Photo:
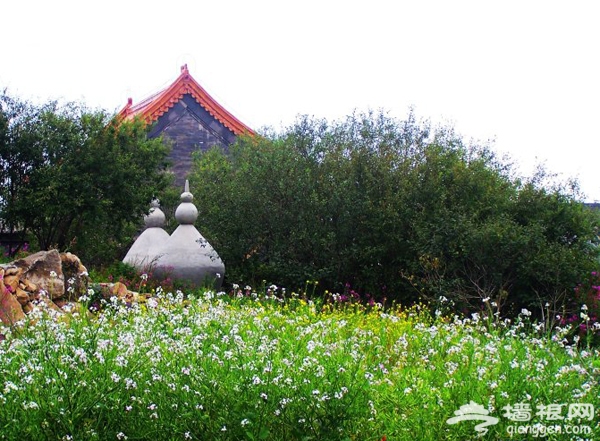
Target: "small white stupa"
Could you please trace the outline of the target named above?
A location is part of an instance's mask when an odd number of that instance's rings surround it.
[[[194,223],[198,216],[198,210],[192,202],[193,196],[189,191],[189,183],[186,179],[184,191],[181,195],[181,202],[175,213],[175,217],[179,225],[170,237],[163,228],[165,221],[165,216],[158,206],[158,201],[153,201],[149,215],[145,216],[146,229],[133,244],[123,261],[133,266],[140,271],[153,273],[156,277],[188,282],[196,286],[209,286],[219,290],[221,286],[225,271],[224,264],[214,249],[195,227]]]
[[[189,189],[189,183],[186,179],[184,191],[181,195],[181,203],[176,210],[175,217],[179,225],[169,238],[165,241],[160,250],[154,273],[160,276],[169,277],[175,280],[187,281],[197,286],[202,285],[211,286],[219,290],[226,270],[224,264],[215,250],[193,225],[198,216],[198,210],[192,202],[193,196]]]
[[[157,260],[164,244],[169,239],[169,235],[163,228],[166,220],[165,215],[159,207],[159,201],[155,198],[151,203],[151,207],[148,215],[144,216],[144,221],[146,228],[136,240],[124,258],[123,262],[131,265],[141,272],[147,272],[151,271]]]

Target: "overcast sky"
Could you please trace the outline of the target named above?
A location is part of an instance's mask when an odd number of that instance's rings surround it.
[[[587,201],[600,200],[600,142],[597,133],[600,122],[600,5],[597,1],[511,0],[496,1],[430,0],[345,0],[276,0],[119,1],[13,0],[2,5],[0,67],[0,87],[21,98],[44,101],[55,99],[83,101],[87,106],[117,112],[132,96],[134,103],[174,81],[185,62],[194,78],[229,111],[255,130],[267,126],[277,129],[291,124],[300,113],[337,121],[356,110],[382,109],[402,120],[412,105],[418,117],[451,124],[466,138],[495,139],[495,150],[510,155],[528,176],[537,162],[565,178],[578,177]]]

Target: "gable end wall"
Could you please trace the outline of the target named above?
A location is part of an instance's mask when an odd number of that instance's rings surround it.
[[[203,108],[199,105],[191,95],[186,94],[183,98],[158,119],[149,132],[148,136],[152,139],[161,135],[171,146],[171,152],[169,158],[171,164],[171,170],[175,175],[175,186],[182,186],[191,168],[193,152],[201,150],[205,151],[214,146],[219,146],[225,149],[235,141],[236,137],[233,133],[213,117]]]

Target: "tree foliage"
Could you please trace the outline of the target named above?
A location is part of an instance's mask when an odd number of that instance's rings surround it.
[[[28,233],[34,237],[40,249],[56,248],[75,252],[88,263],[114,260],[135,232],[152,196],[160,192],[167,184],[167,177],[162,171],[168,151],[159,139],[147,140],[144,124],[140,121],[116,121],[103,111],[92,111],[79,104],[51,102],[38,106],[11,97],[4,93],[0,98],[0,145],[1,215],[4,223],[13,230]]]
[[[412,112],[401,122],[382,113],[353,114],[343,121],[331,123],[304,117],[281,133],[269,132],[262,137],[242,138],[226,154],[216,148],[198,157],[190,181],[200,209],[199,228],[210,240],[226,263],[229,281],[236,282],[268,280],[296,290],[308,280],[319,281],[321,287],[340,293],[348,289],[406,302],[424,298],[451,297],[463,307],[481,306],[483,298],[492,300],[500,308],[530,307],[570,290],[597,262],[598,249],[595,245],[598,220],[568,189],[542,186],[535,180],[516,179],[510,165],[498,158],[488,146],[469,146],[449,127],[432,128],[429,123],[417,121]]]

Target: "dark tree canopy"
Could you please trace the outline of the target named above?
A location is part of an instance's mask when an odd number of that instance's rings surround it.
[[[543,172],[530,179],[517,178],[509,164],[497,157],[489,146],[469,145],[449,127],[435,127],[417,120],[412,112],[402,121],[374,112],[354,115],[336,123],[304,117],[280,133],[269,130],[261,136],[241,137],[227,153],[216,148],[198,155],[189,180],[200,212],[198,227],[224,259],[229,283],[276,283],[294,291],[304,286],[307,280],[318,281],[321,289],[340,293],[353,290],[365,295],[408,303],[423,299],[452,298],[460,308],[480,308],[484,299],[501,312],[568,302],[574,287],[598,265],[598,213],[585,208],[571,187],[543,185]],[[0,215],[3,230],[33,237],[39,249],[55,248],[76,252],[88,265],[115,261],[125,253],[153,196],[162,195],[173,205],[177,202],[164,171],[168,150],[160,139],[148,140],[145,125],[139,121],[116,121],[103,111],[92,111],[79,104],[50,102],[39,106],[13,98],[5,92],[0,95]]]
[[[191,182],[200,212],[198,226],[222,256],[227,266],[227,277],[231,284],[265,280],[298,290],[308,280],[318,280],[321,288],[340,293],[350,288],[365,294],[408,302],[420,299],[436,300],[439,296],[452,297],[460,306],[472,307],[489,298],[502,309],[536,305],[570,290],[597,264],[598,252],[596,230],[599,221],[568,189],[539,186],[536,180],[516,179],[509,164],[499,159],[488,146],[468,146],[450,127],[432,128],[427,122],[418,122],[412,113],[402,122],[381,113],[353,114],[344,121],[331,123],[304,117],[281,133],[268,133],[261,137],[239,139],[227,155],[216,149],[198,156]]]
[[[34,237],[40,249],[56,248],[75,252],[88,263],[114,260],[139,226],[142,214],[146,212],[151,198],[165,188],[167,177],[163,172],[167,150],[160,139],[147,140],[144,124],[139,121],[115,121],[105,111],[92,111],[79,104],[51,102],[38,106],[10,97],[5,93],[0,96],[0,145],[1,215],[3,224],[14,231],[19,231]]]

